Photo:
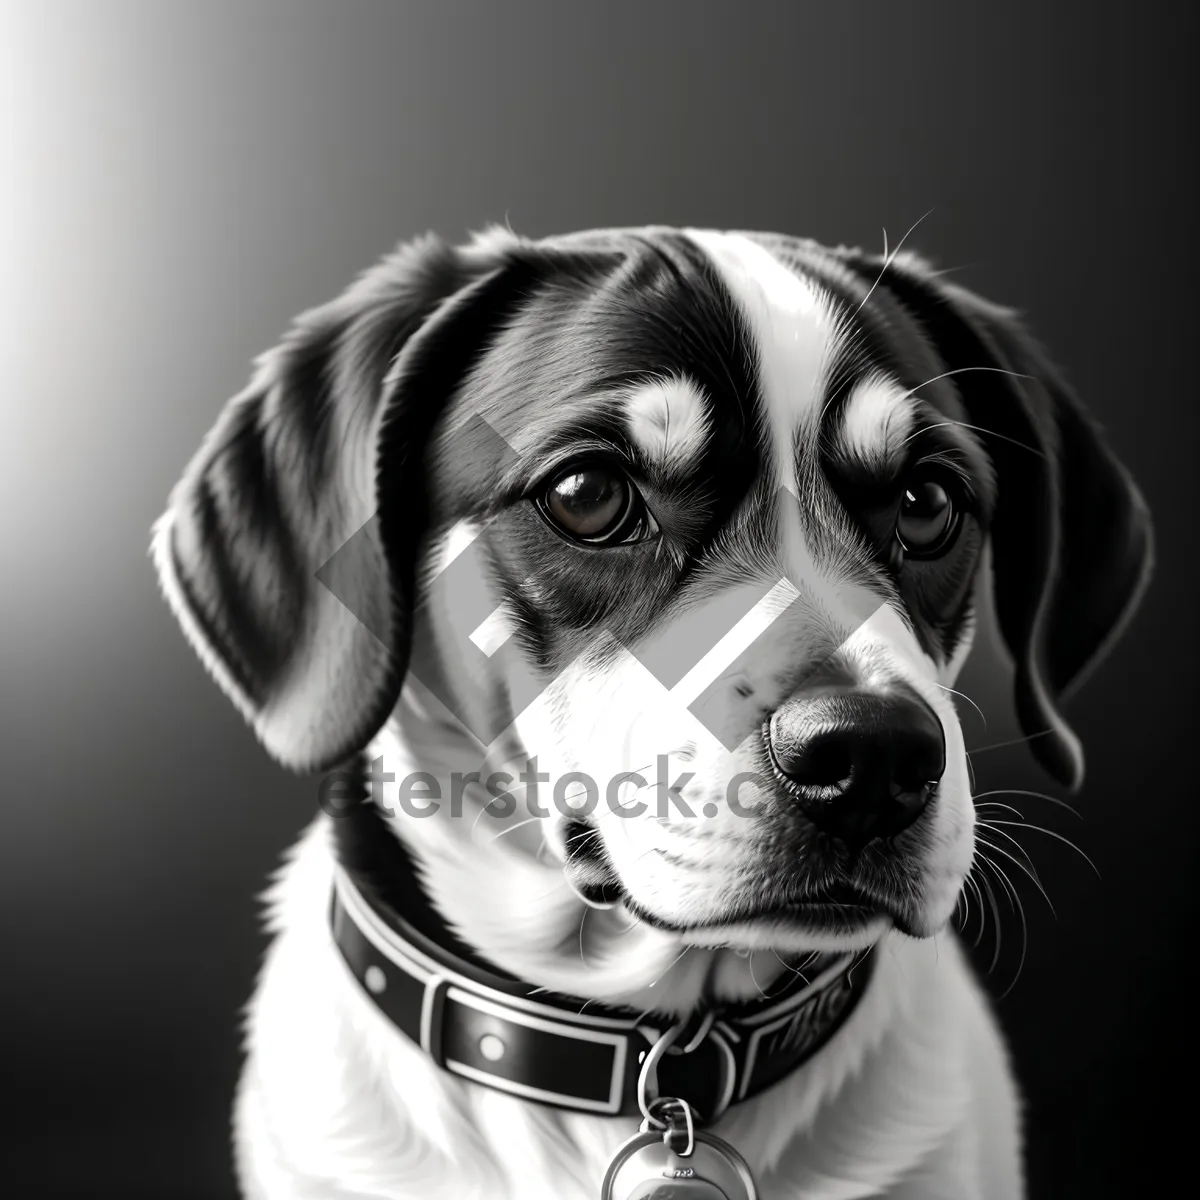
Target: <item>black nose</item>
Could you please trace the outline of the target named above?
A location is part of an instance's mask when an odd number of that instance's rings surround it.
[[[820,829],[856,846],[898,833],[913,823],[925,808],[945,768],[945,745],[941,722],[926,702],[905,685],[895,685],[884,694],[849,688],[831,688],[789,700],[774,713],[769,724],[769,749],[775,767],[784,775],[804,814]]]

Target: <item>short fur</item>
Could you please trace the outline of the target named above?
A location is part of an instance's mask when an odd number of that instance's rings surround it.
[[[963,744],[949,691],[971,645],[973,582],[990,545],[1000,627],[1015,661],[1017,709],[1039,760],[1068,787],[1080,785],[1083,755],[1057,706],[1118,635],[1140,596],[1150,564],[1150,525],[1140,494],[1016,316],[944,281],[918,257],[880,257],[780,236],[643,228],[528,241],[494,229],[461,249],[428,238],[401,248],[329,305],[304,316],[229,406],[175,491],[153,541],[162,588],[193,646],[276,759],[292,769],[325,769],[365,753],[396,777],[428,771],[462,811],[413,820],[382,790],[380,836],[400,838],[445,925],[491,963],[535,985],[588,1000],[678,1015],[754,996],[815,950],[878,946],[878,967],[862,1003],[817,1056],[770,1091],[732,1107],[715,1127],[749,1159],[767,1199],[1009,1200],[1023,1195],[1017,1094],[993,1016],[947,924],[972,863],[974,816]],[[448,1075],[383,1020],[342,964],[326,923],[337,848],[335,819],[321,815],[302,838],[269,895],[272,944],[248,1014],[246,1063],[235,1111],[238,1174],[246,1197],[590,1197],[630,1122],[544,1108]],[[855,854],[811,825],[772,766],[761,728],[773,712],[831,681],[866,692],[906,687],[938,716],[947,764],[929,808],[908,828]],[[661,755],[699,821],[670,811],[656,819],[494,813],[487,772],[537,761],[553,780],[582,770],[598,781],[643,771]],[[538,500],[551,481],[582,458],[619,464],[646,502],[642,536],[601,550],[555,534]],[[891,532],[907,472],[930,466],[961,487],[963,511],[954,546],[933,562],[898,553]],[[804,917],[810,898],[842,885],[866,891],[871,913],[842,923]],[[752,819],[733,811],[727,783],[740,773]],[[618,795],[635,800],[651,786],[643,777]]]

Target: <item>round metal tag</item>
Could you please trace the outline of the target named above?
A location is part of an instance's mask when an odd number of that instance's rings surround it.
[[[664,1144],[662,1132],[648,1130],[636,1134],[619,1147],[606,1172],[601,1187],[601,1200],[757,1200],[758,1193],[748,1166],[740,1154],[723,1140],[703,1131],[695,1131],[693,1152],[686,1157],[673,1152]]]

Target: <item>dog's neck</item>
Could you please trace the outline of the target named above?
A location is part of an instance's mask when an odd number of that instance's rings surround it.
[[[748,952],[690,946],[680,934],[658,930],[635,920],[620,906],[602,911],[588,906],[566,884],[560,861],[543,840],[542,823],[518,807],[509,818],[497,818],[484,809],[492,798],[481,785],[463,787],[459,815],[446,802],[434,813],[418,818],[396,809],[386,823],[413,859],[428,900],[454,934],[502,970],[535,986],[612,1005],[686,1016],[706,1003],[728,1003],[755,999],[789,967],[772,950]],[[451,773],[479,768],[483,753],[457,722],[437,710],[420,688],[408,684],[390,721],[369,749],[371,760],[382,758],[381,770],[399,778],[422,771],[438,780],[443,798],[451,795]]]

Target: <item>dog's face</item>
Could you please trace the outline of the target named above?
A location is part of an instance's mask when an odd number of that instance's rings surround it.
[[[971,860],[972,816],[962,739],[948,689],[969,639],[971,589],[993,501],[990,465],[948,381],[928,382],[945,369],[916,339],[873,337],[855,314],[862,295],[849,271],[803,272],[745,236],[658,234],[634,245],[624,270],[547,287],[483,352],[450,404],[429,455],[434,529],[454,532],[434,545],[426,570],[415,673],[454,663],[452,693],[510,698],[520,744],[544,772],[548,835],[582,894],[621,900],[645,920],[725,942],[860,942],[888,919],[917,934],[935,931],[948,918]],[[473,648],[450,594],[469,585],[445,560],[474,535],[475,588],[487,597],[490,656]],[[548,802],[555,783],[574,773],[582,813]]]
[[[1054,703],[1129,612],[1144,579],[1150,533],[1137,493],[1034,346],[1006,313],[942,284],[917,260],[889,262],[782,238],[647,229],[529,242],[489,236],[463,251],[410,247],[304,323],[235,405],[182,486],[158,547],[169,596],[210,665],[277,755],[295,766],[332,762],[363,746],[393,708],[406,666],[473,736],[481,752],[460,769],[535,764],[543,796],[539,828],[575,891],[698,944],[804,949],[870,944],[887,925],[928,936],[949,919],[972,859],[973,804],[951,686],[970,646],[973,592],[985,545],[993,544],[999,619],[1017,665],[1018,710],[1045,764],[1068,783],[1078,783],[1079,752]],[[1082,527],[1102,515],[1113,537],[1101,546]]]

